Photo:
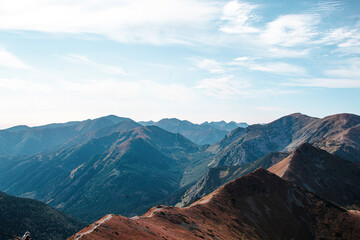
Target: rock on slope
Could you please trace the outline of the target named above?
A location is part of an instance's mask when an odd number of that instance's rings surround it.
[[[33,238],[36,239],[61,240],[70,236],[75,232],[80,230],[85,225],[57,210],[39,201],[11,196],[4,193],[0,192],[0,232],[21,237],[26,231],[30,231]],[[0,235],[0,239],[9,239],[7,238]]]
[[[69,240],[80,239],[84,240],[91,239],[103,240],[122,239],[136,240],[147,239],[244,239],[252,240],[259,239],[360,239],[360,216],[358,212],[350,212],[331,203],[305,190],[294,185],[263,169],[259,169],[254,172],[230,182],[217,190],[186,208],[158,206],[151,209],[142,216],[129,219],[121,216],[108,215],[69,238]]]
[[[338,114],[319,119],[296,113],[281,118],[268,124],[262,125],[252,125],[244,129],[240,128],[233,131],[222,140],[210,146],[207,150],[217,155],[213,165],[226,166],[240,165],[246,163],[251,162],[271,152],[278,151],[289,151],[293,150],[304,142],[308,142],[320,147],[329,152],[334,153],[351,161],[360,161],[360,144],[359,140],[360,116],[349,114]]]
[[[332,201],[342,206],[349,208],[360,209],[360,169],[358,165],[331,154],[323,150],[314,147],[310,144],[306,143],[299,147],[288,157],[270,168],[268,170],[272,172],[286,180],[304,188],[324,198]]]

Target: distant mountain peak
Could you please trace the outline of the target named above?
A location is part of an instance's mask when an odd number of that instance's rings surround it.
[[[13,132],[22,131],[30,129],[30,127],[26,125],[19,125],[12,127],[11,127],[3,130]]]

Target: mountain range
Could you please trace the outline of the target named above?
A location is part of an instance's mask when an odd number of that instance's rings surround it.
[[[310,238],[325,236],[341,236],[333,239],[349,238],[355,231],[340,226],[340,220],[335,215],[353,218],[359,208],[359,192],[360,142],[359,135],[360,117],[352,114],[337,114],[320,119],[297,113],[286,116],[267,124],[255,124],[244,128],[238,127],[229,132],[236,124],[223,122],[196,124],[176,119],[164,119],[156,123],[138,123],[128,118],[121,118],[112,115],[92,120],[54,124],[37,127],[18,126],[0,131],[0,190],[8,194],[40,200],[81,220],[90,223],[105,215],[101,220],[87,229],[112,234],[102,229],[103,223],[111,223],[114,230],[118,227],[129,233],[130,229],[118,223],[122,221],[137,225],[136,219],[152,219],[153,213],[171,210],[170,216],[181,214],[204,200],[226,186],[248,174],[253,179],[264,178],[270,181],[267,189],[272,189],[273,182],[293,186],[298,194],[292,201],[299,205],[297,200],[311,196],[312,203],[324,206],[320,212],[315,208],[284,212],[291,207],[280,201],[285,199],[283,192],[274,192],[270,199],[272,205],[265,212],[280,212],[280,217],[258,219],[264,212],[250,204],[250,214],[244,209],[227,209],[230,200],[223,199],[223,208],[217,205],[213,212],[207,207],[205,215],[214,214],[219,215],[204,225],[200,224],[198,216],[188,223],[182,218],[176,220],[186,234],[186,239],[211,238],[208,229],[218,233],[215,237],[228,239],[228,235],[213,225],[223,217],[220,212],[234,211],[240,214],[237,220],[232,219],[229,225],[219,226],[224,230],[232,226],[236,229],[246,225],[245,232],[229,230],[232,236],[245,236],[251,239],[261,239],[269,233],[270,239],[277,238],[265,222],[290,221]],[[223,131],[223,137],[216,143],[198,145],[189,139],[205,139],[203,133]],[[333,219],[334,231],[326,230],[319,225],[317,230],[313,219],[324,219],[325,225]],[[154,208],[141,217],[135,217],[144,213],[150,207],[161,204],[176,205],[185,208],[164,207]],[[191,223],[196,223],[200,232],[193,236],[184,230],[194,233]],[[153,234],[162,234],[172,240],[173,235],[152,229]],[[300,235],[284,232],[282,236],[292,236],[298,239]],[[254,171],[259,168],[269,169],[274,175],[264,170]],[[93,234],[83,234],[81,238],[86,239]],[[159,225],[169,223],[156,220]],[[259,229],[267,229],[264,236]],[[308,222],[308,229],[304,227],[304,222]],[[115,214],[120,214],[134,219],[122,217]],[[174,225],[168,226],[175,229],[180,230]],[[240,196],[248,199],[245,194]]]
[[[185,206],[208,194],[224,184],[232,180],[249,173],[260,167],[265,168],[286,180],[304,188],[324,198],[349,209],[353,209],[360,210],[360,168],[359,164],[345,160],[335,154],[331,154],[308,143],[304,143],[291,153],[273,152],[253,162],[242,165],[230,166],[219,166],[212,168],[195,184],[187,190],[181,198],[181,202],[177,206]]]
[[[130,218],[110,214],[72,236],[68,240],[105,239],[132,239],[136,240],[147,239],[245,239],[253,240],[258,239],[360,239],[360,213],[346,210],[311,193],[263,169],[259,169],[248,175],[239,178],[225,185],[186,208],[159,206],[152,208],[142,216]]]
[[[245,123],[239,123],[233,122],[226,123],[225,121],[213,122],[205,122],[201,124],[195,124],[190,122],[186,120],[181,120],[174,118],[166,118],[156,122],[152,121],[142,122],[138,122],[145,126],[149,126],[153,125],[164,129],[170,132],[177,133],[181,134],[193,142],[199,145],[212,144],[220,140],[227,134],[233,130],[239,127],[244,128],[249,125]]]
[[[258,124],[252,125],[246,128],[238,128],[227,135],[220,141],[211,145],[207,151],[216,155],[212,166],[229,166],[240,165],[254,161],[263,156],[271,152],[280,151],[289,151],[293,150],[304,142],[308,142],[323,149],[336,154],[347,160],[360,162],[360,144],[359,140],[360,116],[349,114],[339,114],[326,117],[322,119],[307,116],[299,113],[295,113],[281,118],[270,123],[262,125]]]
[[[180,134],[173,134],[155,126],[139,127],[128,131],[116,132],[99,138],[95,138],[69,148],[60,150],[52,153],[38,154],[28,157],[13,157],[1,166],[2,173],[0,177],[0,188],[13,195],[38,199],[66,212],[84,221],[94,220],[109,212],[120,213],[126,215],[133,215],[145,211],[144,206],[159,201],[184,186],[193,182],[206,172],[208,162],[207,158],[209,154]]]
[[[56,124],[50,124],[38,127],[18,126],[6,129],[0,131],[0,155],[31,155],[45,152],[49,152],[73,146],[77,143],[96,137],[103,136],[115,131],[120,131],[127,130],[141,126],[130,119],[118,117],[113,115],[107,116],[92,120],[78,121]]]

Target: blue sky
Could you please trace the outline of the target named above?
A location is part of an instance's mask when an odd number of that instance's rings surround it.
[[[355,0],[330,1],[258,0],[249,1],[165,0],[80,0],[76,1],[24,0],[0,1],[0,108],[2,112],[0,128],[21,124],[33,125],[91,118],[112,114],[129,117],[135,120],[158,120],[165,117],[175,117],[197,122],[220,120],[254,123],[268,122],[287,114],[298,112],[318,117],[344,112],[360,114],[360,2]]]

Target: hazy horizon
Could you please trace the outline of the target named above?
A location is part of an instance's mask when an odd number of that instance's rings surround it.
[[[209,119],[211,120],[197,121],[199,122],[188,120],[190,119],[184,119],[176,117],[165,117],[157,119],[135,119],[131,117],[127,116],[123,116],[114,114],[108,114],[100,116],[93,117],[81,119],[71,119],[60,121],[41,122],[33,124],[21,123],[13,125],[5,125],[2,128],[0,124],[0,130],[2,130],[13,127],[23,125],[25,125],[29,127],[36,127],[51,124],[65,123],[75,121],[80,121],[91,120],[112,115],[114,115],[118,117],[122,117],[129,118],[137,122],[148,121],[152,121],[156,122],[163,119],[168,119],[175,118],[181,120],[186,120],[196,124],[201,124],[207,121],[208,122],[215,122],[224,121],[228,123],[232,121],[239,123],[245,122],[246,123],[250,125],[253,124],[266,124],[276,120],[284,116],[290,115],[291,114],[298,113],[300,112],[293,112],[287,114],[276,117],[273,119],[268,120],[270,121],[258,122],[254,122],[231,120],[227,120],[221,119],[215,120]],[[343,114],[341,113],[336,113],[328,115],[320,116],[315,116],[304,113],[300,113],[303,114],[311,117],[320,118],[324,118],[324,117],[336,114]],[[352,113],[344,113],[347,114],[353,114],[357,115],[358,114]]]

